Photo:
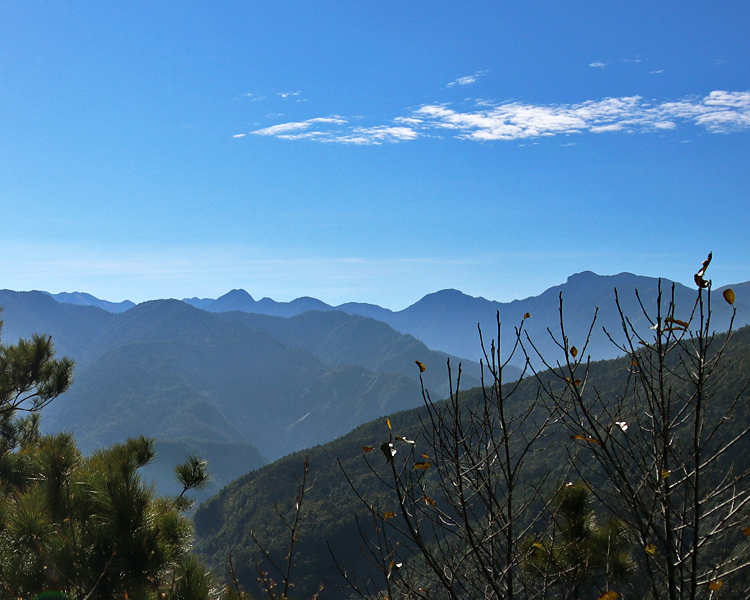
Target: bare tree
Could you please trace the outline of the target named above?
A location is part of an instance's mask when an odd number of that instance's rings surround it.
[[[521,378],[504,386],[503,371],[516,352],[522,326],[517,331],[516,344],[507,359],[500,356],[500,320],[497,316],[498,337],[484,353],[481,393],[472,398],[460,392],[460,364],[454,390],[449,362],[450,397],[442,402],[434,402],[422,384],[425,411],[419,436],[412,440],[394,433],[388,420],[388,440],[379,445],[386,462],[371,446],[363,448],[372,474],[379,478],[385,492],[377,499],[360,497],[373,518],[373,536],[360,529],[368,558],[381,575],[388,598],[516,599],[538,597],[540,587],[523,566],[532,549],[527,540],[538,532],[546,503],[544,491],[548,473],[529,475],[526,463],[544,447],[547,431],[556,416],[540,405],[538,397],[529,403],[513,403],[513,397],[521,383]],[[374,587],[360,584],[344,568],[339,569],[363,598],[371,595]],[[350,482],[356,494],[360,495],[355,484]],[[421,372],[425,367],[417,361]]]
[[[627,524],[636,546],[635,559],[642,576],[631,585],[640,594],[656,599],[682,600],[722,593],[722,597],[747,598],[741,578],[750,563],[750,545],[742,539],[750,508],[750,468],[740,449],[747,451],[750,425],[737,419],[748,399],[746,384],[728,398],[724,381],[728,373],[726,354],[732,339],[732,330],[719,336],[711,330],[711,282],[703,278],[711,258],[710,254],[695,277],[698,289],[693,307],[676,306],[674,288],[665,295],[660,284],[654,309],[648,309],[638,296],[641,312],[650,325],[648,334],[638,331],[621,307],[615,291],[624,341],[617,345],[625,353],[629,372],[626,385],[615,395],[603,393],[592,374],[590,359],[584,358],[588,337],[578,351],[565,334],[562,297],[560,301],[560,331],[553,336],[565,357],[553,365],[541,356],[548,371],[535,373],[540,388],[553,405],[574,443],[569,452],[570,464],[610,514]],[[734,292],[726,290],[723,298],[733,305]],[[526,345],[534,350],[533,342],[527,338]]]

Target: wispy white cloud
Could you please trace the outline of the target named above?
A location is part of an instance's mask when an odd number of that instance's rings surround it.
[[[366,128],[359,127],[352,130],[351,134],[342,135],[321,141],[339,142],[363,145],[373,145],[381,144],[385,142],[394,142],[407,141],[415,139],[419,136],[418,132],[408,127],[400,126],[378,126]]]
[[[596,62],[593,62],[588,65],[589,67],[602,69],[606,68],[607,64],[603,62],[599,61],[594,61]]]
[[[340,116],[334,116],[330,117],[321,117],[309,119],[301,122],[292,122],[284,123],[256,130],[250,133],[263,136],[273,136],[280,137],[284,139],[303,139],[306,137],[313,137],[317,133],[312,131],[312,135],[301,136],[297,133],[308,129],[315,124],[334,124],[341,125],[348,121]]]
[[[664,72],[663,68],[658,70],[653,70],[648,73],[652,74],[660,74]]]
[[[266,99],[266,96],[261,95],[253,93],[246,93],[242,96],[253,102],[257,102]]]
[[[277,95],[285,99],[291,97],[295,97],[300,95],[302,91],[294,91],[290,92],[278,92]]]
[[[459,78],[447,84],[447,87],[462,86],[470,85],[476,83],[477,79],[487,74],[488,70],[482,70],[474,73],[474,74],[462,77]]]
[[[726,133],[750,128],[750,92],[734,92],[716,91],[703,98],[690,98],[675,102],[652,104],[637,96],[589,101],[578,104],[552,105],[534,105],[515,102],[488,107],[476,107],[472,110],[462,111],[438,104],[426,105],[413,112],[423,120],[421,128],[453,130],[457,137],[480,141],[523,139],[585,132],[600,133],[619,131],[645,132],[675,129],[680,121],[689,122],[704,127],[711,133]]]
[[[712,133],[727,133],[750,129],[750,92],[715,91],[702,98],[694,97],[660,103],[637,96],[591,100],[575,104],[534,104],[519,102],[493,103],[486,100],[476,101],[468,108],[436,103],[424,105],[393,119],[389,123],[370,126],[353,126],[350,119],[336,115],[277,124],[250,132],[256,135],[269,136],[290,140],[316,140],[321,142],[372,145],[410,141],[424,136],[437,135],[477,141],[522,140],[568,134],[626,132],[631,133],[663,132],[677,129],[682,124],[692,124]]]
[[[342,128],[341,126],[348,124],[349,120],[340,116],[311,118],[305,121],[284,123],[256,130],[250,133],[257,135],[271,136],[287,140],[303,140],[303,139],[361,145],[376,145],[388,142],[397,142],[415,139],[420,134],[412,128],[400,123],[396,125],[381,125],[369,127],[359,127]],[[315,125],[315,130],[309,131]]]

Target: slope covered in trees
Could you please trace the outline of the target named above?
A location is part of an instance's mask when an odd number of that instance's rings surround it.
[[[311,486],[305,495],[304,514],[309,513],[295,546],[295,580],[300,597],[312,595],[326,578],[330,597],[352,595],[352,586],[336,589],[342,571],[363,591],[431,597],[477,597],[472,585],[499,586],[488,597],[507,597],[511,588],[520,597],[594,597],[617,598],[611,562],[584,565],[586,552],[565,540],[571,527],[564,525],[564,504],[552,502],[570,481],[583,481],[594,493],[593,505],[601,523],[612,522],[607,536],[627,525],[627,539],[619,546],[625,571],[636,565],[645,579],[632,578],[621,584],[640,597],[693,597],[722,589],[724,597],[743,598],[747,591],[748,515],[747,485],[750,411],[747,382],[750,371],[750,327],[737,330],[724,349],[724,337],[688,331],[684,306],[679,313],[665,309],[646,338],[635,336],[630,356],[591,364],[584,359],[586,337],[564,333],[557,354],[545,358],[562,366],[496,389],[492,377],[484,389],[472,389],[446,403],[434,403],[369,423],[334,442],[285,458],[237,480],[199,508],[195,516],[199,551],[218,573],[227,574],[231,554],[234,572],[243,586],[257,591],[259,570],[272,572],[256,544],[256,538],[274,561],[283,565],[289,542],[288,532],[273,510],[275,501],[286,518],[295,515],[294,500],[305,455],[309,457]],[[655,400],[674,404],[675,414],[665,413],[666,436],[653,427],[659,408],[646,406],[651,375],[657,373],[665,386]],[[454,502],[459,479],[479,487],[466,498],[481,502],[485,490],[501,494],[487,506],[473,504],[468,516],[460,517],[468,505]],[[692,379],[691,360],[705,352],[697,371],[709,367],[717,352],[723,352],[720,366],[699,384]],[[507,562],[494,555],[491,580],[484,580],[476,557],[503,549],[509,551]],[[641,492],[625,494],[631,478],[642,478]],[[655,372],[648,361],[661,355],[660,339],[669,340]],[[501,502],[494,518],[482,526],[495,501]],[[509,460],[498,454],[510,437]],[[631,457],[635,461],[625,469],[617,456]],[[691,444],[697,439],[702,457],[697,459]],[[328,546],[339,562],[340,573],[332,564]],[[516,500],[508,500],[509,483],[516,491]],[[584,415],[574,412],[584,404],[589,407]],[[698,395],[707,403],[697,410]],[[711,341],[702,351],[700,339]]]

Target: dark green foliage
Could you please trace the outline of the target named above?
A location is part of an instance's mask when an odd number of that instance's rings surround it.
[[[15,455],[18,465],[25,475],[15,484],[5,481],[0,529],[0,597],[30,597],[49,590],[64,592],[72,598],[109,599],[127,594],[129,598],[160,598],[163,592],[174,598],[207,598],[208,575],[189,553],[192,529],[190,521],[176,510],[177,500],[157,497],[141,480],[138,470],[154,457],[153,441],[140,437],[99,451],[88,458],[82,457],[70,435],[58,434],[54,436],[41,436],[36,443],[21,448]]]
[[[541,581],[546,580],[550,593],[558,592],[561,598],[575,599],[599,596],[602,592],[626,582],[634,573],[635,565],[632,559],[633,544],[627,527],[623,522],[611,518],[599,526],[593,507],[592,493],[585,485],[569,483],[560,488],[553,499],[551,519],[554,526],[548,538],[537,540],[530,540],[525,548],[526,556],[523,566],[534,577]]]
[[[52,597],[109,600],[116,597],[139,599],[175,598],[208,599],[210,579],[205,570],[189,552],[193,526],[179,511],[191,505],[184,495],[189,489],[203,486],[206,481],[205,462],[192,455],[177,471],[184,490],[178,498],[159,497],[142,480],[138,471],[155,457],[154,442],[142,436],[98,451],[84,459],[71,434],[40,435],[38,411],[67,389],[72,379],[73,361],[55,358],[49,336],[35,336],[11,346],[0,345],[0,598],[30,598],[43,594]]]

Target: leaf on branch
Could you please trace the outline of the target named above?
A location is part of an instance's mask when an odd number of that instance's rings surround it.
[[[424,364],[418,360],[414,360],[415,364],[419,367],[420,373],[421,373],[425,372],[426,368]]]
[[[423,501],[427,504],[431,506],[436,506],[436,501],[430,498],[425,495],[423,495],[421,499]]]
[[[607,591],[598,598],[598,600],[616,600],[620,598],[620,594],[618,592],[614,591]]]
[[[695,274],[694,279],[695,282],[701,290],[709,286],[712,281],[704,279],[705,273],[712,259],[712,252],[709,252],[707,258],[703,261],[701,269]]]
[[[383,518],[385,520],[395,518],[396,516],[395,512],[391,511],[388,511],[384,513]]]
[[[532,545],[534,547],[544,550],[545,548],[543,544],[539,542],[533,542]]]
[[[397,452],[392,443],[388,442],[385,442],[381,444],[380,448],[389,463],[393,461],[393,457]]]
[[[374,446],[361,446],[361,450],[362,449],[364,453],[368,453],[374,450]]]
[[[634,366],[638,366],[638,364],[639,364],[637,360],[634,359],[630,361],[630,365]]]
[[[420,469],[425,470],[431,467],[432,466],[430,462],[425,461],[421,461],[419,462],[415,462],[413,466],[413,470],[415,470]]]
[[[743,535],[748,536],[750,536],[750,527],[744,527],[742,530]]]
[[[390,420],[387,417],[386,420],[386,424],[389,430],[391,430],[392,429]]]
[[[722,588],[723,584],[723,580],[714,580],[709,582],[708,586],[711,591],[718,591]]]
[[[577,434],[577,435],[570,436],[570,438],[576,440],[580,440],[599,445],[599,443],[596,439],[589,437],[587,437],[581,434]]]
[[[672,317],[667,317],[665,320],[666,323],[671,323],[675,325],[677,325],[686,329],[689,327],[689,323]]]
[[[528,312],[526,312],[523,317],[524,320],[530,318],[531,318],[532,315]]]
[[[570,353],[573,358],[575,358],[578,354],[578,349],[574,346],[573,345],[570,349]]]
[[[662,469],[660,472],[660,478],[662,479],[666,479],[671,475],[671,471],[666,469]]]
[[[729,305],[734,305],[735,299],[735,295],[734,291],[730,288],[727,288],[723,293],[723,297],[727,303],[731,304]]]
[[[406,443],[409,444],[414,445],[417,443],[414,441],[402,436],[395,436],[395,439]]]
[[[644,548],[647,554],[654,555],[658,554],[657,553],[657,549],[655,545],[651,544],[647,544]]]

